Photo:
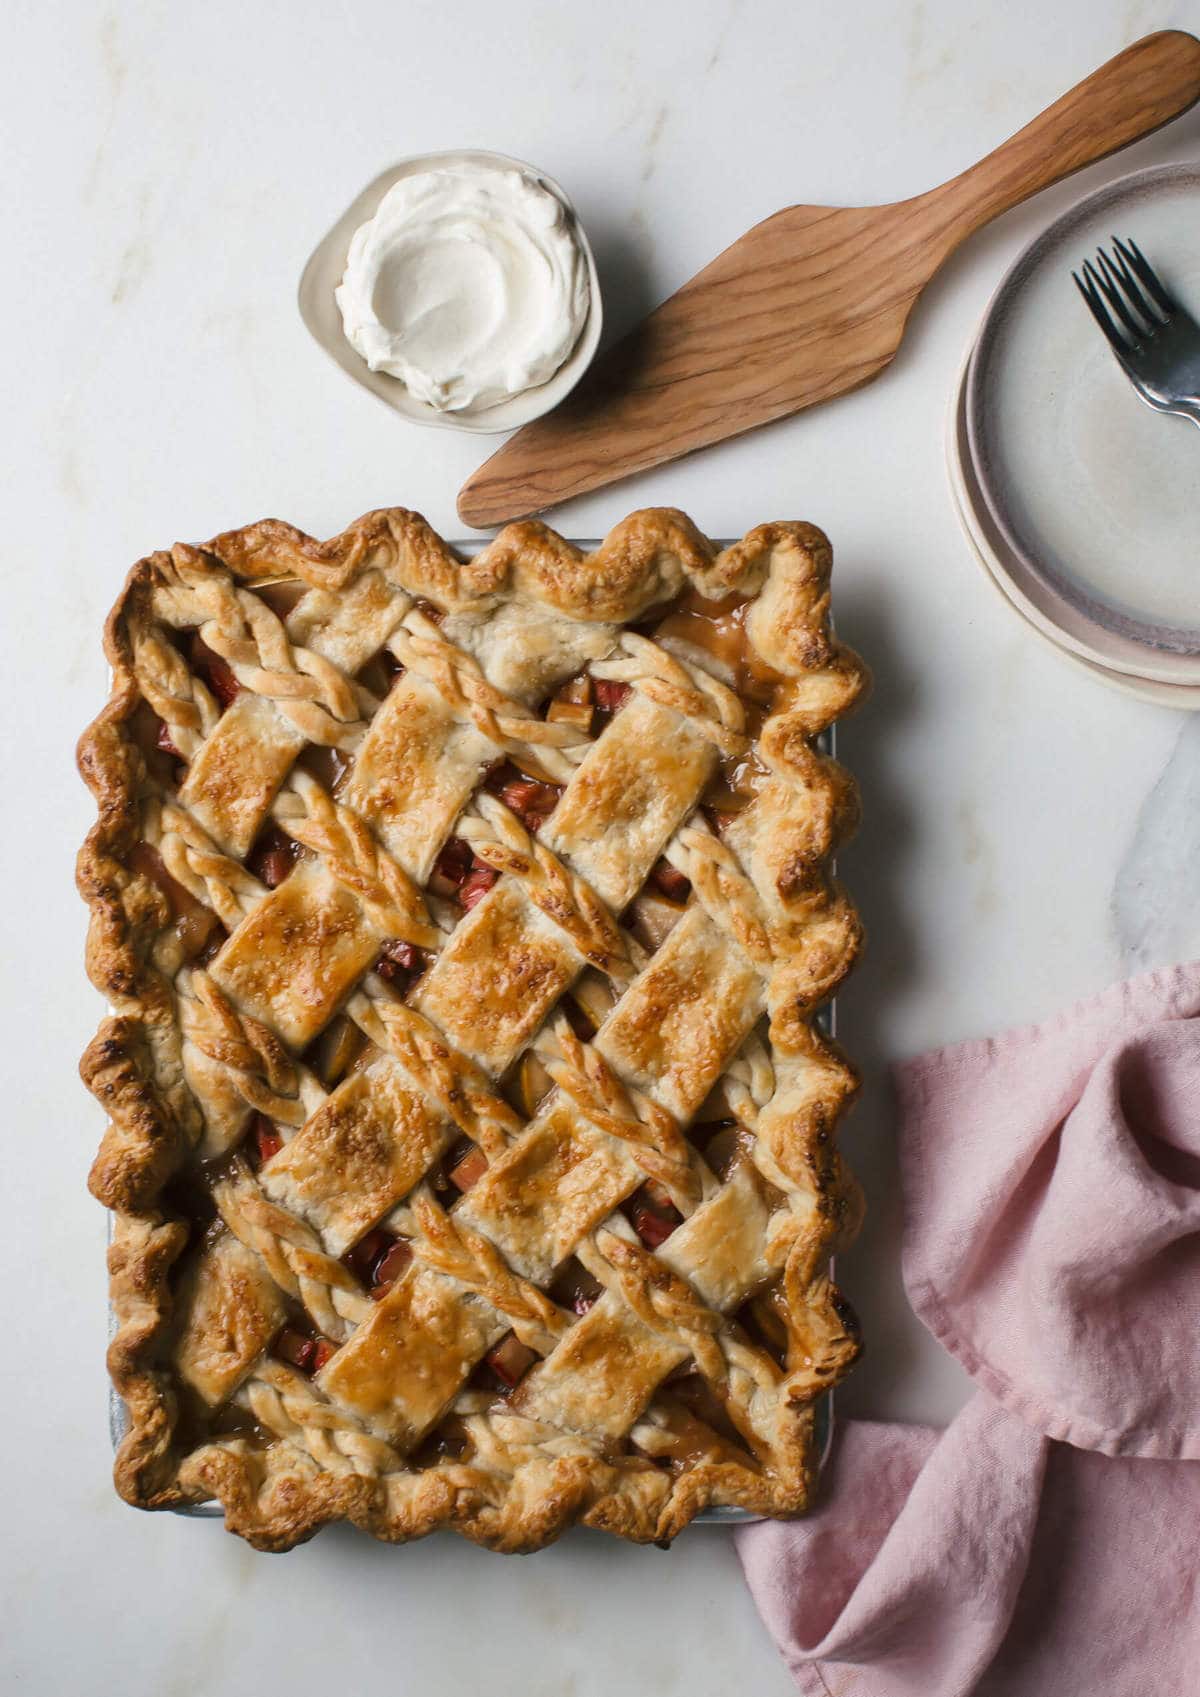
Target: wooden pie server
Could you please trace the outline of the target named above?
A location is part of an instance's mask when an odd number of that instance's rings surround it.
[[[937,188],[904,202],[865,208],[792,206],[754,226],[598,360],[583,383],[557,410],[520,430],[465,482],[457,505],[462,520],[478,528],[523,516],[863,385],[893,360],[917,297],[951,253],[978,228],[1051,184],[1149,134],[1200,100],[1200,40],[1182,31],[1149,34],[1124,50],[979,163]]]

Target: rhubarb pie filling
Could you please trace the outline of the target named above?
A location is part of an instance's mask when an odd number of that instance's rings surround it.
[[[460,562],[414,514],[373,514],[327,545],[272,523],[150,558],[136,567],[109,630],[117,703],[83,739],[80,763],[103,808],[79,869],[94,916],[88,966],[116,1013],[85,1058],[83,1073],[114,1117],[92,1183],[115,1213],[113,1374],[131,1413],[116,1472],[124,1495],[149,1507],[219,1498],[231,1527],[264,1547],[286,1547],[340,1514],[392,1539],[448,1522],[499,1548],[534,1548],[577,1518],[640,1539],[666,1539],[709,1503],[783,1514],[803,1509],[813,1473],[813,1403],[853,1360],[858,1338],[825,1269],[830,1251],[855,1226],[856,1197],[829,1135],[856,1079],[813,1021],[859,944],[856,916],[827,873],[838,836],[854,822],[853,785],[815,743],[863,687],[861,664],[828,633],[828,546],[811,526],[767,525],[720,554],[675,513],[637,513],[587,557],[537,524],[511,526],[471,562]]]

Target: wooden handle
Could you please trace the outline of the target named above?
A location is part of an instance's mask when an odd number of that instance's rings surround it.
[[[1118,54],[981,161],[920,200],[939,200],[949,214],[947,251],[990,220],[1065,177],[1152,133],[1200,100],[1200,40],[1183,31],[1164,31],[1145,36]]]
[[[468,479],[460,492],[458,511],[474,527],[537,510],[837,395],[870,380],[893,358],[915,299],[946,257],[974,230],[1047,186],[1148,134],[1200,100],[1200,41],[1180,31],[1147,36],[1120,54],[981,162],[948,183],[904,203],[871,208],[792,207],[755,226],[598,360],[580,387],[560,407],[517,433]]]

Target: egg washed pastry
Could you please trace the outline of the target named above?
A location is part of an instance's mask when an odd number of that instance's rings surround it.
[[[830,1254],[854,1234],[861,1205],[833,1141],[857,1076],[813,1019],[850,967],[862,938],[856,912],[829,875],[830,856],[857,816],[855,786],[817,741],[865,689],[863,664],[829,634],[830,545],[812,525],[767,523],[720,551],[673,509],[635,512],[588,555],[540,523],[515,524],[463,561],[413,512],[372,512],[323,544],[275,520],[146,557],[133,568],[105,630],[114,694],[80,743],[79,761],[100,813],[79,858],[78,885],[91,910],[87,970],[113,1011],[82,1059],[83,1077],[110,1117],[90,1186],[115,1217],[109,1260],[115,1327],[108,1363],[130,1419],[115,1465],[118,1491],[142,1508],[221,1502],[228,1527],[262,1549],[286,1549],[340,1517],[388,1541],[448,1526],[498,1550],[534,1550],[577,1521],[634,1539],[666,1541],[712,1504],[773,1516],[803,1511],[814,1480],[814,1405],[857,1355],[857,1326],[829,1277]]]

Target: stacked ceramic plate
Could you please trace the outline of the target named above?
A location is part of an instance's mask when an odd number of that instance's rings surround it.
[[[1139,400],[1075,289],[1070,273],[1115,236],[1132,236],[1173,294],[1200,319],[1200,165],[1180,164],[1147,170],[1111,183],[1075,206],[1028,247],[1001,281],[966,361],[949,419],[947,447],[952,489],[963,526],[988,576],[1032,630],[1097,679],[1149,701],[1200,711],[1200,433],[1190,421],[1154,413]]]

